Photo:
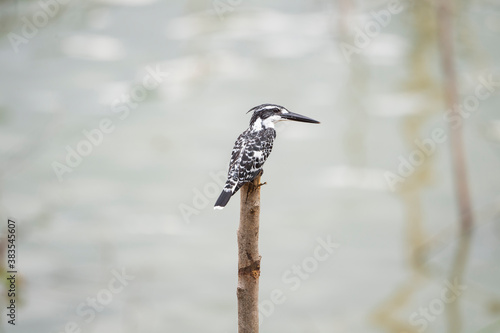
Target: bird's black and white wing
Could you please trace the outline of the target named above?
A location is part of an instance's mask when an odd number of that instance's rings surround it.
[[[245,183],[253,181],[262,170],[262,167],[271,152],[276,134],[275,130],[270,128],[257,131],[253,131],[249,129],[240,135],[236,141],[233,149],[229,167],[228,178],[221,194],[215,204],[215,208],[223,208],[229,200]]]
[[[254,131],[248,141],[248,143],[241,161],[239,175],[239,183],[236,189],[233,193],[234,194],[244,183],[253,181],[262,170],[264,164],[271,152],[276,133],[274,129],[261,130],[257,135]]]

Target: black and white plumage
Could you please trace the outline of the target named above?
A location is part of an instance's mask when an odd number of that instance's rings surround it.
[[[223,209],[231,198],[245,183],[253,181],[259,174],[262,170],[263,165],[271,152],[276,134],[274,127],[274,123],[285,120],[290,120],[313,123],[319,123],[318,121],[289,111],[285,108],[281,106],[273,104],[262,104],[251,109],[247,112],[254,112],[250,121],[250,127],[241,134],[236,141],[233,149],[229,166],[228,177],[222,192],[215,204],[214,209]]]

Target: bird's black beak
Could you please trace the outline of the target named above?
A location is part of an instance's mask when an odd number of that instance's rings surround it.
[[[291,120],[295,121],[311,123],[315,123],[319,124],[320,122],[313,119],[296,113],[290,112],[282,114],[281,113],[280,117],[287,120]]]

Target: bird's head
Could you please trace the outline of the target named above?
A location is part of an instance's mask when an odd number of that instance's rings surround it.
[[[271,104],[262,104],[251,109],[246,113],[253,112],[252,117],[250,121],[250,126],[255,130],[259,130],[267,128],[274,128],[274,123],[285,120],[289,120],[312,123],[319,123],[319,122],[311,118],[295,113],[289,111],[284,107],[279,105]]]

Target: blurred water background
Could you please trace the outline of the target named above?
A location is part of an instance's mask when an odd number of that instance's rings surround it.
[[[262,103],[274,103],[321,121],[321,125],[280,122],[274,148],[263,177],[260,244],[262,271],[260,282],[261,332],[500,332],[500,119],[497,108],[500,102],[500,3],[494,0],[456,1],[455,60],[463,117],[451,119],[444,103],[434,1],[258,1],[215,0],[169,1],[147,0],[37,1],[0,0],[0,130],[2,242],[5,246],[7,217],[15,219],[18,227],[18,294],[16,327],[7,324],[7,292],[3,290],[2,331],[8,332],[236,332],[237,230],[239,195],[222,212],[211,209],[222,185],[234,140],[248,125],[247,109]],[[469,247],[460,249],[459,218],[449,147],[449,124],[462,123],[475,226]],[[459,277],[452,275],[455,260],[465,260],[465,268]],[[334,249],[317,247],[326,242],[335,243]],[[430,143],[436,130],[441,141]]]

